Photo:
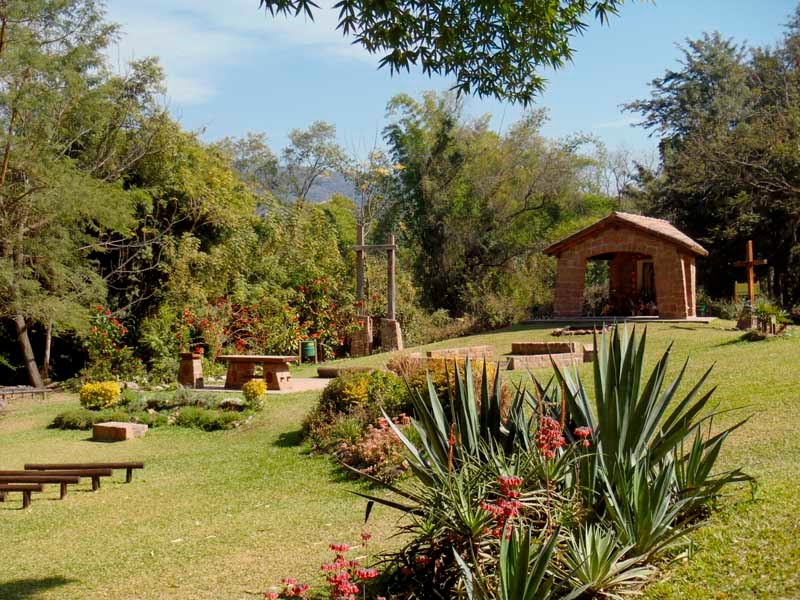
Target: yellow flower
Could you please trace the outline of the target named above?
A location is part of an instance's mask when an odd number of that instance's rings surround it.
[[[399,171],[404,169],[406,168],[405,165],[398,163],[396,163],[393,167],[394,169]]]

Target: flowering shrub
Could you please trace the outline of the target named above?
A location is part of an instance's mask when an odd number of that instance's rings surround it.
[[[254,408],[261,408],[263,404],[263,399],[266,394],[267,388],[266,382],[261,379],[254,379],[245,383],[242,387],[242,392],[247,405]]]
[[[104,381],[106,382],[90,383],[84,384],[81,388],[79,394],[79,399],[82,406],[92,410],[97,410],[114,407],[118,404],[121,396],[121,389],[119,384],[114,381]]]
[[[352,549],[349,544],[339,543],[331,543],[328,548],[335,554],[330,562],[323,563],[320,568],[326,579],[328,589],[326,597],[332,600],[356,600],[360,597],[367,598],[366,589],[370,582],[379,576],[377,569],[365,567],[356,559],[350,559],[346,556]],[[264,594],[264,599],[273,600],[288,598],[306,598],[310,587],[306,584],[299,584],[295,578],[283,578],[280,588],[275,588]],[[365,550],[371,536],[367,531],[361,535]],[[378,596],[376,600],[385,600],[385,598]]]
[[[297,287],[297,296],[294,302],[298,316],[298,322],[301,330],[300,339],[316,339],[323,359],[332,358],[340,347],[344,345],[346,337],[357,328],[353,315],[350,311],[346,310],[343,304],[335,299],[328,278],[318,278]]]
[[[382,415],[382,409],[400,425],[407,425],[411,406],[406,388],[402,381],[391,373],[376,371],[371,373],[358,373],[344,374],[332,380],[325,389],[317,405],[306,418],[303,424],[304,435],[319,450],[333,453],[346,464],[385,481],[392,481],[405,470],[401,443],[392,434]]]
[[[84,341],[84,346],[88,353],[88,364],[83,374],[85,378],[90,380],[129,379],[138,379],[144,375],[144,366],[141,361],[133,355],[133,350],[124,344],[124,339],[128,332],[127,328],[114,316],[110,310],[101,305],[97,305],[92,320],[92,324]]]
[[[378,420],[378,426],[368,425],[366,432],[358,441],[354,442],[341,441],[336,452],[337,457],[344,463],[378,480],[385,482],[392,482],[403,474],[408,467],[404,454],[404,446],[391,429],[385,417]],[[410,417],[404,414],[392,419],[398,427],[404,428],[410,425]]]
[[[449,387],[455,386],[456,363],[462,375],[467,364],[464,359],[427,359],[413,358],[403,353],[398,353],[387,363],[387,367],[407,381],[410,388],[426,396],[428,392],[427,380],[429,375],[440,400],[444,402],[447,397],[449,375]],[[483,363],[479,361],[470,361],[474,390],[479,398],[483,379]],[[495,364],[487,362],[486,369],[490,387],[494,384],[497,368]],[[509,405],[511,397],[509,391],[503,388],[502,406],[505,408]]]

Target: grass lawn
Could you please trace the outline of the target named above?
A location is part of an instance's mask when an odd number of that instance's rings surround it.
[[[345,480],[326,458],[309,456],[297,437],[301,419],[314,403],[316,392],[270,397],[266,409],[246,428],[229,432],[207,433],[175,428],[151,430],[144,439],[118,444],[98,444],[87,441],[88,433],[46,430],[46,425],[58,411],[78,402],[73,396],[56,396],[45,402],[15,401],[0,419],[0,469],[20,468],[24,462],[86,461],[137,459],[146,461],[146,470],[135,473],[132,485],[123,484],[121,472],[94,494],[85,483],[59,503],[56,489],[35,497],[31,511],[20,511],[17,494],[0,507],[0,598],[249,598],[286,575],[319,582],[318,567],[328,556],[327,545],[330,541],[355,542],[362,528],[364,501],[349,493],[361,484]],[[649,365],[674,340],[673,372],[688,355],[691,359],[686,381],[693,383],[710,364],[717,363],[710,381],[719,388],[714,396],[723,408],[743,409],[723,416],[726,423],[753,413],[753,419],[732,436],[722,459],[726,466],[742,465],[759,480],[754,501],[747,489],[727,499],[704,527],[692,535],[696,551],[689,562],[668,566],[661,580],[647,589],[646,599],[800,598],[800,335],[754,343],[742,342],[730,322],[716,321],[709,325],[650,324]],[[508,352],[512,341],[553,339],[544,325],[531,325],[435,344],[426,348],[485,344],[493,346],[497,355]],[[377,545],[388,545],[396,515],[379,506],[373,513],[370,524]],[[338,362],[344,365],[379,365],[387,355]],[[590,382],[590,367],[584,364],[579,371]],[[296,374],[309,375],[313,368],[304,366]],[[509,372],[514,380],[523,375]]]

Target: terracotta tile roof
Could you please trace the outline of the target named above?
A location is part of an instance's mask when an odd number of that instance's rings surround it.
[[[595,232],[615,222],[624,225],[630,226],[653,235],[672,242],[689,250],[698,256],[708,256],[708,251],[695,241],[680,231],[667,221],[623,212],[615,211],[603,219],[556,242],[544,250],[545,255],[559,255],[562,251]]]

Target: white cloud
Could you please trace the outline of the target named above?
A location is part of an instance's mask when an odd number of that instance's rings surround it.
[[[258,9],[258,0],[108,0],[108,18],[122,25],[122,38],[109,57],[123,64],[132,59],[155,55],[160,58],[166,72],[170,98],[180,103],[202,103],[213,97],[217,91],[218,76],[226,66],[235,64],[249,54],[258,53],[266,58],[276,50],[299,49],[327,60],[375,60],[362,47],[353,45],[336,30],[337,13],[329,8],[317,10],[314,22],[302,17],[272,17],[262,9]]]

